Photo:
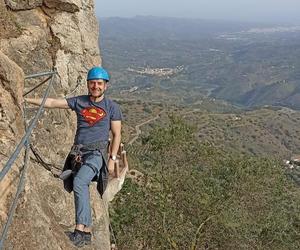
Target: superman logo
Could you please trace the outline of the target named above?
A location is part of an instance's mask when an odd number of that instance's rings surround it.
[[[84,118],[87,123],[91,126],[92,126],[96,123],[101,120],[106,116],[106,112],[103,109],[95,107],[90,107],[83,109],[81,112],[81,114]]]

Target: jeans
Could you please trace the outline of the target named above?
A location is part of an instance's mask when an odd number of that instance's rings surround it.
[[[85,151],[82,157],[83,159],[83,164],[79,170],[76,174],[73,181],[73,190],[74,194],[75,208],[76,224],[82,224],[88,227],[91,226],[92,222],[91,210],[90,203],[90,199],[89,186],[94,177],[98,174],[103,164],[103,159],[101,153],[98,151]]]

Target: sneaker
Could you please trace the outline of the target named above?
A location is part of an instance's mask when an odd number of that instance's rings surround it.
[[[85,241],[84,239],[85,233],[76,229],[75,230],[75,231],[69,235],[69,238],[75,246],[80,247],[84,246],[85,245]]]
[[[91,244],[91,240],[92,236],[91,233],[85,232],[84,233],[84,237],[85,245],[90,245]]]

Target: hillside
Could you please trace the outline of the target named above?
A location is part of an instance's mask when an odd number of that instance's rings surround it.
[[[238,153],[240,145],[236,145],[235,153],[225,146],[199,141],[196,136],[198,128],[187,123],[181,117],[169,116],[161,125],[153,126],[138,144],[130,149],[130,162],[135,169],[131,170],[124,188],[113,203],[110,212],[112,216],[112,224],[115,229],[119,248],[124,249],[252,249],[296,249],[300,247],[298,238],[300,218],[298,214],[299,202],[299,186],[290,178],[281,161],[276,160],[272,157],[257,157],[244,156]],[[207,121],[198,120],[200,126]]]
[[[300,247],[298,237],[300,219],[297,212],[299,205],[300,168],[286,169],[282,161],[299,152],[300,146],[298,125],[300,118],[300,111],[279,107],[267,107],[245,110],[225,105],[209,99],[194,108],[137,100],[124,100],[120,102],[126,116],[125,134],[133,137],[138,133],[135,129],[138,125],[141,132],[137,139],[131,144],[126,143],[131,169],[123,189],[114,201],[110,211],[118,245],[122,249],[235,249],[296,249]]]
[[[279,107],[269,107],[257,108],[252,110],[234,109],[230,109],[226,106],[222,108],[221,103],[215,103],[205,102],[201,105],[197,105],[197,108],[189,108],[180,106],[149,102],[119,100],[122,107],[126,121],[124,127],[124,140],[127,144],[136,133],[136,126],[159,115],[159,118],[149,123],[145,124],[140,128],[142,132],[138,139],[131,145],[126,145],[131,157],[135,155],[141,156],[149,149],[149,145],[143,145],[143,138],[148,136],[151,130],[156,126],[164,126],[166,125],[170,115],[180,117],[185,120],[188,124],[195,128],[194,136],[199,142],[211,145],[227,153],[235,153],[260,157],[273,157],[279,160],[288,159],[292,156],[300,153],[300,142],[298,136],[299,132],[298,125],[300,118],[300,112],[291,109]]]
[[[204,96],[225,100],[233,104],[249,107],[261,105],[281,105],[293,108],[300,108],[299,90],[299,48],[300,31],[299,27],[279,27],[262,24],[223,22],[198,20],[146,17],[136,17],[134,18],[109,18],[100,20],[103,34],[100,39],[106,66],[113,69],[114,81],[118,86],[114,91],[120,98],[127,92],[135,87],[140,91],[137,98],[132,92],[133,98],[150,99],[156,98],[166,100],[175,95],[180,103],[188,104]],[[173,73],[165,75],[158,74],[162,71],[173,71]]]

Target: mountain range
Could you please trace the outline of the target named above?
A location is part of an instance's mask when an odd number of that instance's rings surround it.
[[[204,96],[224,100],[232,104],[247,107],[252,107],[264,105],[280,105],[297,109],[300,108],[300,76],[299,72],[300,40],[300,27],[285,26],[285,27],[267,24],[249,23],[242,23],[208,20],[152,17],[139,16],[134,18],[105,18],[100,20],[102,31],[100,38],[102,50],[104,57],[104,65],[112,69],[114,77],[113,81],[117,82],[114,94],[120,95],[135,86],[139,89],[139,96],[143,99],[149,96],[155,99],[155,94],[149,94],[149,90],[158,92],[159,99],[164,98],[169,101],[169,95],[188,100],[199,100]],[[173,75],[165,77],[134,72],[127,69],[139,70],[149,68],[154,70],[166,68],[173,69],[180,66],[183,70]],[[160,94],[166,91],[165,98]],[[190,101],[182,103],[190,104]]]

